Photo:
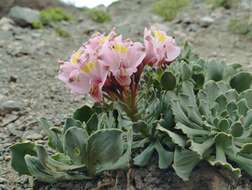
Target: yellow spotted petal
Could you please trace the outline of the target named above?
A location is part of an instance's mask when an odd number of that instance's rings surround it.
[[[79,50],[73,54],[71,58],[71,63],[73,64],[77,64],[81,56],[81,51]]]
[[[91,61],[87,63],[80,68],[81,72],[87,73],[91,72],[96,65],[96,62],[92,61]]]
[[[161,42],[164,42],[166,40],[167,36],[164,34],[163,34],[159,31],[154,31],[154,35],[156,39],[157,39]]]
[[[105,36],[101,38],[99,43],[101,44],[99,45],[102,45],[109,40],[109,36]]]
[[[118,53],[127,53],[128,52],[128,48],[120,44],[117,44],[113,45],[112,49]]]

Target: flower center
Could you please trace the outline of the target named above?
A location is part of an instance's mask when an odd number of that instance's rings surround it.
[[[73,64],[77,64],[81,56],[81,51],[79,50],[73,54],[71,58],[71,63]]]
[[[167,36],[164,34],[163,34],[159,31],[155,31],[154,34],[155,38],[159,40],[160,42],[164,42],[166,40]]]
[[[128,48],[120,44],[116,44],[112,46],[112,49],[118,53],[127,53],[128,52]]]
[[[102,45],[109,40],[109,36],[105,36],[101,38],[99,42],[100,45]]]
[[[90,61],[88,62],[80,68],[81,71],[85,73],[90,73],[96,65],[96,62],[94,61]]]

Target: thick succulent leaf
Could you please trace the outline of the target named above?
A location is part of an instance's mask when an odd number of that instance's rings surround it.
[[[66,164],[70,165],[71,164],[72,164],[71,158],[67,155],[63,153],[56,153],[52,155],[51,158],[56,161]]]
[[[199,128],[201,127],[197,124],[193,122],[187,117],[186,113],[182,108],[179,101],[180,100],[174,99],[171,101],[171,105],[172,107],[173,113],[175,117],[176,122],[178,122],[183,123],[183,124],[192,128]]]
[[[88,140],[87,153],[87,165],[89,172],[91,175],[95,175],[96,173],[97,168],[101,167],[108,164],[114,163],[122,156],[123,152],[123,138],[122,140],[123,131],[118,129],[105,129],[97,131],[90,136]]]
[[[227,131],[230,127],[229,121],[226,119],[223,119],[219,120],[217,127],[220,131]]]
[[[57,171],[57,168],[51,169],[41,163],[40,160],[36,157],[28,155],[26,155],[25,158],[26,163],[31,174],[33,176],[39,180],[40,181],[51,183],[58,182],[58,181],[75,180],[79,180],[90,179],[90,177],[84,174],[82,173],[84,172],[78,173],[73,173],[72,175],[65,171]]]
[[[206,65],[206,74],[207,80],[219,81],[223,79],[224,77],[224,70],[226,65],[222,63],[211,61],[213,62],[211,62],[207,64]]]
[[[183,81],[187,80],[191,80],[190,79],[192,75],[192,72],[190,66],[187,64],[182,64],[182,79]]]
[[[241,98],[245,98],[247,101],[247,103],[250,109],[252,109],[252,89],[249,89],[244,91],[240,94]]]
[[[249,157],[246,157],[242,155],[236,154],[231,150],[227,151],[227,152],[229,159],[230,159],[240,166],[240,168],[244,170],[250,175],[252,175],[252,158],[248,156]]]
[[[190,149],[199,154],[202,159],[204,154],[209,148],[211,148],[212,147],[215,142],[214,143],[214,138],[210,138],[204,142],[200,144],[201,143],[197,143],[193,141],[191,141],[191,144]]]
[[[250,110],[249,110],[245,116],[244,120],[243,121],[243,126],[245,129],[251,127],[252,123],[252,109]]]
[[[56,182],[56,180],[52,174],[51,174],[49,170],[48,170],[40,163],[39,159],[33,156],[27,155],[26,154],[25,159],[26,163],[30,173],[31,173],[31,175],[38,179],[40,181],[51,183]]]
[[[241,72],[237,74],[230,80],[230,83],[231,87],[235,89],[239,92],[241,92],[250,88],[252,83],[252,75],[249,73],[245,72]]]
[[[98,126],[98,121],[99,123],[98,118],[98,116],[95,112],[89,119],[86,123],[86,130],[87,130],[89,134],[91,134],[97,130]]]
[[[238,137],[242,136],[243,132],[244,132],[243,129],[242,124],[240,122],[236,122],[232,124],[231,129],[231,133],[233,137]]]
[[[161,78],[160,83],[161,81],[161,86],[166,90],[173,90],[176,86],[176,77],[170,72],[164,72]]]
[[[232,144],[232,135],[224,132],[221,132],[217,134],[214,139],[217,145],[221,146],[226,148],[231,146]]]
[[[129,167],[131,158],[132,143],[133,139],[133,134],[131,128],[127,133],[127,141],[125,145],[126,150],[116,162],[110,163],[105,164],[105,163],[95,172],[99,173],[103,171],[109,170],[124,169]]]
[[[200,100],[202,99],[206,101],[207,102],[209,106],[209,110],[210,110],[214,107],[215,103],[215,100],[224,92],[228,90],[228,85],[224,84],[226,83],[220,82],[217,83],[213,81],[209,81],[205,84],[204,89],[204,90],[199,92],[198,97]]]
[[[242,146],[240,152],[238,153],[243,154],[252,154],[252,141],[249,143],[247,143]]]
[[[240,100],[237,102],[237,103],[239,114],[245,116],[249,109],[246,99],[245,98]]]
[[[211,165],[216,166],[222,166],[222,167],[231,171],[237,176],[240,177],[241,175],[241,170],[238,168],[234,168],[231,164],[227,162],[225,152],[223,148],[224,147],[218,146],[216,148],[216,158],[212,157],[211,156],[208,160]]]
[[[185,139],[179,135],[161,126],[158,126],[156,129],[166,134],[171,138],[172,142],[181,147],[184,147],[185,145]]]
[[[29,155],[33,156],[37,155],[35,148],[35,144],[31,142],[24,142],[20,143],[17,143],[13,145],[10,147],[12,157],[11,162],[11,164],[12,168],[16,170],[19,174],[27,174],[29,175],[30,173],[27,167],[25,160],[25,155]]]
[[[182,150],[176,149],[174,155],[174,160],[173,167],[177,175],[184,180],[188,180],[192,171],[195,166],[199,163],[200,159],[198,154],[192,151],[188,150]]]
[[[182,130],[184,134],[185,134],[189,137],[192,137],[196,135],[208,135],[209,133],[209,131],[201,129],[196,129],[188,127],[185,125],[179,122],[178,122],[175,127],[177,129],[178,129]]]
[[[64,148],[65,152],[72,160],[75,164],[83,164],[86,162],[87,158],[87,154],[86,150],[88,138],[88,135],[84,128],[72,127],[68,129],[64,135]]]
[[[200,74],[194,74],[193,73],[192,78],[195,82],[196,83],[195,88],[198,89],[202,89],[203,86],[205,82],[205,77],[203,73],[198,73]]]
[[[153,154],[155,150],[155,145],[156,144],[152,143],[150,144],[138,155],[134,158],[134,165],[140,166],[142,167],[147,165]]]
[[[145,121],[140,120],[134,123],[133,124],[133,129],[135,133],[137,133],[142,132],[140,133],[147,137],[150,136],[150,132],[149,131],[150,127],[148,125]]]
[[[83,126],[83,124],[78,120],[76,120],[72,118],[67,118],[65,123],[64,126],[63,130],[64,128],[63,132],[64,130],[64,134],[67,130],[68,129],[72,127],[77,127],[82,128]]]
[[[73,115],[73,118],[80,121],[81,122],[87,122],[94,112],[89,106],[86,105],[76,110]]]
[[[160,169],[164,169],[168,168],[171,164],[173,160],[173,152],[168,151],[161,145],[159,141],[155,143],[155,150],[157,151],[159,158],[159,167]]]
[[[41,118],[39,122],[39,124],[48,136],[48,145],[52,148],[58,151],[63,153],[63,149],[62,136],[61,131],[54,127],[54,125],[46,119],[45,118]]]

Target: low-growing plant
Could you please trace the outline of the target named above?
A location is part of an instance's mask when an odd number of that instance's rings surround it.
[[[153,9],[154,13],[155,13],[161,16],[167,21],[172,21],[183,8],[189,4],[189,0],[157,0],[153,5]]]
[[[65,30],[59,27],[55,27],[54,30],[59,36],[64,38],[68,38],[72,35],[68,34],[70,33]]]
[[[12,167],[21,174],[31,175],[42,181],[53,182],[64,180],[81,180],[90,179],[108,170],[126,169],[135,165],[142,167],[152,163],[148,162],[156,158],[159,168],[168,170],[172,166],[178,176],[187,181],[195,166],[204,159],[214,166],[218,165],[228,169],[240,177],[242,169],[252,176],[252,140],[251,136],[252,126],[252,75],[242,69],[240,65],[228,65],[218,61],[206,61],[201,59],[191,51],[190,47],[186,45],[183,52],[176,44],[174,39],[161,31],[154,31],[146,29],[144,33],[144,44],[125,39],[113,31],[107,35],[98,33],[94,35],[85,43],[66,61],[60,61],[59,77],[74,94],[85,97],[84,105],[76,110],[71,117],[67,118],[62,127],[56,127],[50,122],[43,118],[39,122],[48,137],[49,152],[41,145],[29,141],[25,141],[15,144],[11,147],[12,157]]]
[[[214,8],[221,7],[225,7],[223,8],[229,9],[236,6],[240,3],[240,0],[207,0],[207,2],[211,4],[213,7]]]
[[[228,27],[229,31],[230,31],[235,34],[243,35],[248,37],[252,37],[252,21],[250,17],[251,16],[244,16],[246,17],[235,18],[230,20],[229,23]]]
[[[40,13],[40,15],[39,20],[33,22],[32,25],[33,28],[38,29],[43,28],[43,26],[51,26],[58,22],[64,21],[68,21],[72,20],[72,16],[66,12],[67,11],[61,8],[47,8],[49,9],[42,10]]]
[[[88,10],[89,15],[92,20],[99,23],[102,23],[111,21],[111,17],[109,13],[107,11],[98,9],[97,8],[93,8],[93,9]]]

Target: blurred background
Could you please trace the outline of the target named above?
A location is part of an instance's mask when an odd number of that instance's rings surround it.
[[[96,31],[103,32],[108,32],[115,26],[118,32],[135,40],[143,41],[143,32],[145,27],[154,27],[166,31],[169,35],[174,36],[181,47],[187,42],[191,44],[193,50],[205,59],[217,59],[229,64],[240,63],[249,70],[252,70],[252,0],[117,0],[37,0],[0,0],[0,169],[0,189],[29,189],[33,186],[26,176],[18,177],[9,164],[10,157],[8,148],[13,143],[23,138],[45,142],[37,124],[37,118],[46,117],[57,125],[61,125],[63,121],[71,111],[82,104],[81,100],[76,100],[56,77],[58,70],[57,60],[65,59]]]

